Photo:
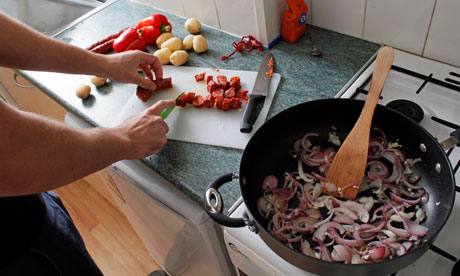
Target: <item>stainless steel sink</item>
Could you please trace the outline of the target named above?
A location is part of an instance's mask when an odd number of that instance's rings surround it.
[[[0,0],[0,10],[6,14],[11,16],[39,31],[47,35],[51,35],[57,32],[78,18],[96,8],[107,1],[105,0]]]

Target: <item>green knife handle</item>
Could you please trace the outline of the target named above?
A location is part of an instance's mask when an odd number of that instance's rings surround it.
[[[240,127],[240,131],[243,133],[249,133],[251,132],[253,128],[253,124],[254,124],[258,116],[256,113],[255,107],[256,103],[260,102],[264,102],[265,96],[261,95],[249,95],[249,100],[244,111],[243,116]]]

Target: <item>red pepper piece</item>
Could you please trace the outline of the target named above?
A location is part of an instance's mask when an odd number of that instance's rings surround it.
[[[228,87],[229,82],[228,81],[226,76],[224,75],[219,75],[215,78],[217,78],[218,83],[220,87],[226,90]]]
[[[211,95],[207,95],[203,103],[203,106],[209,108],[213,108],[214,106],[214,99]]]
[[[144,39],[145,42],[151,44],[155,44],[157,39],[161,34],[161,33],[160,29],[152,26],[147,26],[140,28],[138,31],[140,35],[141,38]]]
[[[138,98],[142,100],[143,102],[147,102],[151,96],[153,91],[148,89],[146,89],[140,86],[137,86],[136,94]]]
[[[227,98],[231,98],[236,96],[237,95],[235,89],[236,88],[231,87],[225,91],[225,97]]]
[[[217,97],[215,102],[216,104],[216,108],[221,110],[222,109],[224,97]]]
[[[241,88],[240,80],[238,76],[238,79],[235,79],[235,77],[231,77],[233,78],[230,81],[230,82],[229,86],[235,88],[235,91],[238,92]]]
[[[240,103],[241,103],[239,98],[235,97],[233,97],[229,100],[231,100],[230,103],[231,110],[232,109],[238,109],[240,107]]]
[[[156,90],[164,89],[168,88],[172,88],[173,87],[172,82],[172,78],[170,77],[171,78],[157,79],[152,81],[156,84],[157,87]]]
[[[208,75],[206,79],[206,82],[208,85],[209,81],[213,81],[213,76],[212,75]]]
[[[187,99],[185,98],[187,98],[186,94],[182,94],[176,101],[176,106],[185,107],[187,103]]]
[[[127,51],[132,50],[138,50],[145,51],[147,47],[147,43],[142,38],[141,40],[140,33],[134,28],[136,27],[131,27],[127,29],[120,35],[120,36],[115,39],[113,43],[113,47],[114,51],[118,53]]]
[[[246,89],[245,91],[241,91],[237,93],[237,97],[243,100],[247,103],[248,103],[248,100],[249,98],[247,94],[248,92]]]
[[[195,93],[193,92],[189,92],[184,95],[186,95],[185,99],[186,103],[192,104],[193,102],[194,97],[195,99]]]
[[[153,14],[139,21],[137,25],[137,29],[140,29],[147,26],[152,26],[158,28],[161,32],[162,33],[167,32],[171,32],[172,31],[172,27],[170,23],[168,21],[167,17],[161,14]]]
[[[224,90],[221,88],[217,88],[215,89],[211,92],[211,96],[215,98],[220,97],[224,97]]]
[[[240,83],[240,77],[236,76],[233,77],[232,78],[231,76],[230,81],[234,81]]]
[[[212,80],[208,82],[207,85],[207,89],[209,93],[210,93],[215,90],[215,89],[219,87],[217,83],[216,83]]]
[[[197,82],[204,80],[206,72],[200,74],[196,74],[195,76],[196,83]]]
[[[228,98],[224,98],[223,101],[222,106],[222,110],[225,111],[229,111],[230,109],[230,104],[231,100]]]
[[[197,95],[193,98],[192,103],[196,108],[200,108],[203,107],[204,99],[201,95]]]

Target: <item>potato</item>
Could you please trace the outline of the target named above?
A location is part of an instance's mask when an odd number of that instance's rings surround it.
[[[183,49],[187,50],[191,50],[193,47],[193,40],[194,36],[195,35],[192,34],[188,35],[184,38],[182,43],[183,45]]]
[[[201,35],[196,35],[193,39],[193,48],[196,53],[201,53],[207,51],[208,45],[207,40]]]
[[[201,30],[201,24],[199,20],[195,18],[190,18],[186,20],[185,25],[185,29],[189,32],[193,34],[199,33]]]
[[[159,36],[156,41],[156,44],[158,48],[161,48],[161,46],[164,42],[173,37],[175,36],[171,33],[167,32],[168,33],[164,33]]]
[[[174,52],[173,52],[170,57],[170,62],[174,65],[178,66],[182,65],[187,62],[188,58],[188,53],[184,50],[178,50]]]
[[[168,48],[172,51],[170,52],[176,52],[174,51],[181,50],[182,48],[182,43],[181,39],[176,37],[173,37],[169,39],[168,40],[161,44],[161,48]]]
[[[95,85],[96,86],[101,86],[105,84],[107,80],[107,78],[99,77],[95,76],[91,76],[90,79],[91,83]]]
[[[169,63],[171,61],[169,60],[172,53],[171,49],[167,48],[162,48],[162,49],[155,51],[154,54],[159,60],[162,65],[165,65]]]
[[[80,99],[85,99],[90,95],[91,91],[91,87],[89,85],[85,84],[78,84],[76,88],[76,93],[77,97],[82,98]]]

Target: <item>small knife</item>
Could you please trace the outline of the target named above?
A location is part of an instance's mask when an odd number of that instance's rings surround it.
[[[166,119],[176,106],[176,105],[169,107],[162,111],[162,114],[161,112],[160,117],[164,120]],[[176,103],[180,96],[181,96],[185,93],[183,92],[179,94],[175,99]]]
[[[251,93],[249,95],[249,101],[244,111],[243,116],[240,127],[240,131],[243,133],[249,133],[253,130],[253,125],[258,117],[258,113],[256,114],[255,104],[263,106],[265,98],[268,94],[269,85],[270,83],[271,77],[268,73],[272,68],[270,65],[270,60],[274,58],[271,53],[267,51],[265,55],[259,68],[255,83]]]

